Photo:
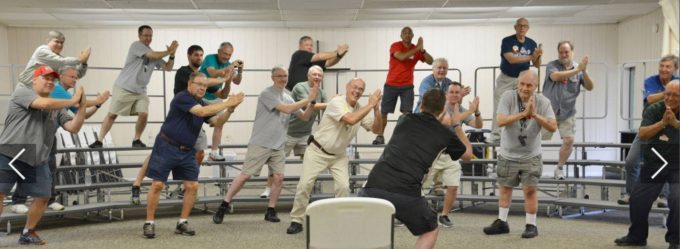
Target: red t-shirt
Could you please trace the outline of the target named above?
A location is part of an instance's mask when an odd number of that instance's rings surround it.
[[[424,61],[424,56],[419,50],[412,56],[402,61],[401,61],[394,57],[395,52],[400,52],[404,53],[412,49],[415,45],[413,44],[409,47],[404,46],[402,42],[399,41],[392,44],[390,48],[390,53],[389,70],[387,75],[386,84],[392,86],[398,87],[413,86],[413,81],[414,67],[418,61]]]

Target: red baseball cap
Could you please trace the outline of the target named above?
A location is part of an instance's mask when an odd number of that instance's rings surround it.
[[[56,72],[50,67],[45,65],[42,65],[34,71],[33,76],[34,78],[40,76],[52,75],[53,77],[58,78],[59,78],[59,74]]]

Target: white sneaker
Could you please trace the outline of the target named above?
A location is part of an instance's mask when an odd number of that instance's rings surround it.
[[[487,165],[486,169],[487,177],[492,178],[496,178],[497,176],[492,165]]]
[[[555,167],[554,172],[554,179],[559,180],[565,180],[564,173],[563,169],[559,167]]]
[[[11,211],[18,214],[25,214],[27,213],[29,209],[28,208],[25,204],[16,204],[11,206]]]
[[[211,151],[209,154],[209,159],[213,161],[225,161],[225,159],[219,152],[215,152]]]
[[[260,198],[269,198],[270,192],[271,194],[271,189],[269,188],[265,188],[264,192],[260,194]]]
[[[47,206],[52,210],[59,211],[61,210],[64,210],[65,207],[61,204],[57,202],[54,202]]]

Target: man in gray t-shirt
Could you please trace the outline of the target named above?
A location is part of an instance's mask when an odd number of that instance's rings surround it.
[[[150,47],[153,35],[153,31],[151,27],[147,25],[143,25],[138,28],[138,36],[139,40],[132,43],[128,52],[124,66],[119,75],[115,81],[112,92],[112,98],[109,111],[103,121],[97,140],[88,146],[91,148],[100,148],[103,146],[102,141],[119,115],[126,116],[131,116],[138,115],[132,145],[132,147],[147,147],[140,139],[140,138],[146,126],[148,117],[149,101],[146,91],[152,74],[155,69],[162,69],[166,71],[171,71],[174,64],[175,52],[178,46],[177,41],[174,41],[168,46],[166,51],[153,51]],[[168,61],[163,60],[164,56],[169,56]]]
[[[10,193],[15,182],[17,186],[15,193],[34,198],[22,233],[19,240],[19,244],[46,244],[39,237],[34,230],[46,208],[48,200],[51,196],[51,187],[52,179],[48,165],[48,159],[51,149],[54,144],[55,134],[59,126],[72,133],[77,133],[80,129],[85,118],[85,108],[80,108],[75,117],[71,117],[64,109],[75,105],[86,106],[86,100],[81,86],[71,99],[53,99],[48,96],[55,85],[54,81],[59,77],[49,66],[41,66],[33,71],[32,89],[23,85],[19,85],[12,95],[8,108],[4,129],[0,135],[0,200],[4,199],[5,195]],[[10,162],[18,155],[20,155],[11,165]],[[0,213],[4,205],[0,201]]]
[[[319,91],[319,84],[314,84],[308,97],[296,102],[284,91],[288,77],[288,73],[286,68],[278,66],[272,69],[271,77],[274,84],[261,92],[258,101],[255,119],[243,166],[242,173],[234,179],[222,204],[213,217],[213,222],[217,224],[221,223],[224,215],[232,199],[252,176],[258,176],[264,164],[268,164],[270,174],[273,174],[273,183],[268,208],[265,214],[265,220],[272,222],[280,222],[274,210],[281,190],[284,173],[285,156],[283,151],[286,140],[286,134],[291,113],[303,120],[308,120],[314,110],[311,106]],[[307,107],[304,112],[299,109]]]
[[[562,169],[568,157],[571,155],[574,141],[575,128],[576,101],[581,89],[581,85],[590,92],[593,88],[593,82],[590,78],[586,70],[588,62],[588,55],[582,58],[580,63],[573,62],[573,46],[571,42],[567,41],[562,41],[558,43],[558,49],[559,59],[550,62],[546,67],[546,74],[544,84],[543,93],[550,101],[557,120],[559,133],[563,141],[559,154],[559,161],[554,173],[554,179],[564,179],[564,173]],[[542,130],[542,140],[550,140],[553,133]]]
[[[61,55],[65,41],[65,37],[61,32],[52,30],[48,32],[47,44],[39,46],[34,52],[26,65],[26,68],[19,74],[19,82],[24,85],[30,88],[32,84],[33,74],[36,69],[42,65],[46,65],[58,71],[62,66],[73,66],[78,68],[78,78],[82,78],[86,73],[88,66],[87,62],[89,58],[91,49],[89,48],[84,49],[80,54],[78,58],[74,57],[68,57]]]
[[[504,92],[499,101],[496,119],[501,131],[501,140],[498,158],[497,170],[499,189],[499,218],[483,230],[488,235],[500,234],[509,232],[509,227],[507,221],[513,188],[522,183],[525,201],[526,223],[525,230],[522,234],[522,238],[532,238],[538,235],[536,224],[536,215],[538,203],[536,194],[538,181],[542,173],[541,145],[540,132],[542,128],[552,132],[556,131],[557,124],[549,100],[545,97],[535,93],[538,84],[537,73],[532,70],[526,70],[519,73],[517,89]]]

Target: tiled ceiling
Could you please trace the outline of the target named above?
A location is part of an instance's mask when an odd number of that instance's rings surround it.
[[[226,27],[331,27],[400,26],[406,23],[413,26],[424,25],[462,25],[492,23],[511,21],[518,17],[528,17],[533,24],[570,24],[615,23],[627,18],[648,13],[658,8],[658,0],[1,0],[0,5],[0,24],[15,27],[90,27],[133,26],[150,23],[157,26]]]

